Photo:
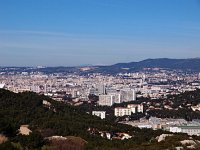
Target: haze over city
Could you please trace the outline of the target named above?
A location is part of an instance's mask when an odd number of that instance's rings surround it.
[[[0,150],[173,150],[200,150],[200,13],[200,0],[0,0]]]
[[[200,0],[170,0],[166,1],[156,0],[124,0],[126,1],[118,0],[58,0],[41,0],[43,1],[35,0],[5,0],[0,2],[0,66],[35,66],[39,65],[50,66],[72,66],[88,64],[99,64],[106,65],[121,62],[139,61],[148,58],[191,58],[200,56],[200,52],[199,48],[200,44]]]

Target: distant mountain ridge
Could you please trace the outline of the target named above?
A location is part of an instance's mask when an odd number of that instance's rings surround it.
[[[139,71],[143,70],[145,68],[158,68],[175,69],[179,69],[185,71],[200,71],[200,58],[181,59],[160,58],[159,58],[155,59],[148,59],[137,62],[122,63],[118,63],[113,65],[108,66],[104,66],[100,67],[95,70],[92,70],[95,72],[106,73],[110,73],[129,72]]]
[[[58,67],[46,67],[42,68],[24,67],[0,67],[0,71],[7,72],[13,72],[11,71],[18,72],[42,72],[47,74],[58,73],[64,73],[69,74],[73,73],[82,74],[99,73],[106,74],[113,74],[131,72],[135,72],[144,70],[144,68],[161,68],[170,69],[175,70],[173,69],[185,71],[200,72],[200,58],[179,59],[162,58],[158,58],[156,59],[148,59],[137,62],[122,63],[118,63],[113,65],[105,66],[92,66],[94,65],[88,66],[65,67],[62,66]],[[3,69],[6,68],[8,69]]]

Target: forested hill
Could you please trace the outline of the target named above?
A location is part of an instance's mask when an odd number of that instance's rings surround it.
[[[34,149],[51,150],[53,149],[58,150],[62,150],[67,148],[73,150],[85,149],[92,150],[121,150],[125,149],[127,150],[148,149],[152,150],[156,148],[165,149],[180,144],[179,141],[181,139],[186,139],[189,137],[185,135],[177,135],[172,137],[173,139],[166,140],[165,142],[158,143],[155,139],[156,137],[164,132],[160,130],[154,131],[149,129],[145,129],[141,130],[127,125],[118,124],[114,122],[103,120],[95,116],[90,115],[80,111],[78,107],[69,106],[63,103],[53,101],[47,97],[38,95],[31,92],[27,92],[15,94],[15,93],[5,90],[0,89],[0,135],[6,136],[7,142],[0,144],[0,149],[5,150],[23,150],[27,149],[31,150]],[[75,139],[79,138],[84,144],[78,147],[76,141],[70,140],[60,144],[66,146],[63,148],[59,148],[54,145],[50,142],[44,139],[53,135],[57,135],[67,137],[75,137]],[[102,131],[112,133],[120,133],[125,132],[132,136],[132,138],[128,140],[108,140],[104,138],[100,137],[100,135],[95,133],[98,131]],[[28,125],[32,132],[31,134],[27,136],[19,134],[18,130],[21,125]],[[43,104],[43,100],[48,101],[50,105],[47,106]],[[89,128],[94,130],[92,133],[88,131]]]
[[[77,107],[72,106],[59,102],[54,101],[44,96],[40,96],[32,92],[27,92],[16,94],[6,90],[0,90],[0,111],[1,121],[5,121],[5,123],[10,123],[18,127],[23,124],[29,124],[33,128],[37,127],[42,128],[50,128],[54,130],[56,134],[61,135],[74,135],[87,136],[87,128],[96,128],[100,130],[113,130],[126,131],[126,128],[119,129],[116,125],[109,122],[103,121],[99,118],[80,111]],[[43,100],[48,100],[51,104],[50,108],[42,104]]]

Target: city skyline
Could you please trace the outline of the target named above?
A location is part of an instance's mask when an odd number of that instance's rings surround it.
[[[19,1],[9,0],[0,3],[0,19],[2,20],[0,26],[0,66],[36,66],[40,65],[47,66],[74,66],[88,64],[110,65],[120,62],[125,62],[140,61],[149,58],[194,58],[200,56],[199,44],[200,36],[200,1],[196,0],[186,1],[188,0],[176,0],[162,1],[156,0],[150,1],[146,0],[138,1],[122,1],[118,0],[98,1],[87,0],[65,1],[49,1],[45,0],[41,1],[29,1],[21,0]]]

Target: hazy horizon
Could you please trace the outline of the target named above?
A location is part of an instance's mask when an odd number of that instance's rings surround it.
[[[11,66],[7,65],[0,65],[0,67],[34,67],[32,68],[41,67],[83,67],[92,66],[90,67],[95,66],[93,67],[98,66],[107,66],[114,65],[120,63],[126,63],[139,62],[150,59],[178,59],[176,60],[183,59],[200,59],[199,57],[196,57],[192,58],[148,58],[136,61],[121,62],[117,62],[113,64],[88,64],[72,65],[67,65],[69,66],[63,65],[45,65],[47,66],[43,65],[34,65],[36,66],[32,65],[33,66],[29,65],[31,66],[25,65],[18,66],[16,65],[9,65]]]

